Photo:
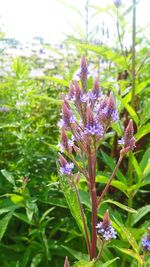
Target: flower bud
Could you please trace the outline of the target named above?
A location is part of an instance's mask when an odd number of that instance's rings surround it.
[[[68,257],[66,256],[64,264],[64,267],[70,267],[69,260],[68,262]]]
[[[119,152],[123,155],[125,155],[129,150],[133,150],[135,147],[135,141],[136,141],[133,135],[134,133],[133,124],[132,120],[130,120],[127,127],[126,127],[123,138],[122,139],[118,141],[118,143],[123,145],[123,149]]]

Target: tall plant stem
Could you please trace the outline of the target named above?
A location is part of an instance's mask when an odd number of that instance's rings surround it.
[[[80,198],[79,192],[75,183],[74,182],[74,186],[75,190],[79,205],[81,214],[81,216],[84,228],[85,234],[86,242],[88,253],[90,257],[91,260],[91,246],[88,232],[87,225],[85,219],[84,211],[82,205]]]
[[[136,75],[135,64],[136,66],[135,57],[136,53],[135,49],[136,41],[136,0],[132,0],[133,2],[133,12],[132,29],[132,83],[131,100],[131,106],[134,110],[135,87],[136,79]],[[133,152],[131,151],[129,152],[128,165],[128,172],[129,182],[129,186],[130,188],[133,184],[133,173],[132,158]],[[133,206],[133,195],[131,191],[128,201],[128,206],[131,207]],[[128,213],[127,224],[127,226],[130,226],[131,224],[131,215],[132,214]],[[122,262],[121,267],[125,267],[126,265],[126,257],[124,256],[122,260]]]
[[[103,191],[102,192],[102,193],[98,199],[97,202],[97,207],[100,206],[102,200],[106,193],[108,189],[111,184],[112,181],[115,176],[120,165],[122,161],[123,157],[121,156],[120,156],[118,161],[112,174],[110,178]]]
[[[135,56],[136,50],[135,52],[136,40],[136,0],[133,0],[133,16],[132,33],[132,87],[131,102],[131,106],[134,110],[135,96],[135,87],[136,79],[135,60]],[[133,171],[132,160],[132,156],[133,152],[131,151],[130,150],[129,157],[128,168],[129,182],[129,186],[130,188],[133,184]],[[129,207],[132,207],[133,197],[132,192],[129,197],[128,202]],[[130,225],[131,221],[131,215],[132,214],[128,213],[128,225]]]
[[[96,251],[97,235],[96,231],[97,217],[97,201],[96,186],[95,182],[96,166],[96,151],[93,155],[91,152],[91,149],[89,152],[88,159],[88,170],[89,178],[90,190],[92,206],[92,215],[91,219],[92,229],[92,237],[91,254],[91,259],[94,259],[96,255]]]

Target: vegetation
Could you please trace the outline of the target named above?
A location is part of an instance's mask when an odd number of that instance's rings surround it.
[[[142,244],[142,237],[148,235],[150,204],[149,205],[150,177],[150,111],[149,107],[150,81],[149,73],[150,63],[149,57],[150,43],[143,30],[136,27],[136,0],[132,5],[127,7],[118,1],[104,9],[99,6],[93,6],[86,2],[85,32],[80,30],[78,26],[75,31],[79,34],[75,36],[68,36],[61,46],[55,48],[38,39],[38,44],[27,50],[31,54],[23,53],[19,43],[9,39],[12,49],[8,51],[7,47],[1,50],[1,58],[0,71],[1,75],[0,96],[0,207],[0,266],[6,267],[47,266],[59,267],[64,265],[77,267],[88,266],[134,267],[139,266],[149,267],[150,263],[150,257],[148,251]],[[62,94],[68,93],[70,81],[74,78],[74,74],[77,70],[82,53],[86,56],[91,67],[88,82],[88,89],[92,88],[93,76],[99,76],[101,89],[108,96],[111,90],[115,98],[118,111],[121,120],[111,125],[97,150],[97,168],[96,183],[97,193],[99,197],[114,169],[120,153],[118,142],[123,135],[123,129],[127,127],[129,120],[132,119],[135,134],[136,146],[134,150],[127,153],[98,209],[98,221],[102,220],[106,211],[109,210],[110,218],[117,235],[117,239],[113,239],[105,246],[98,262],[89,261],[81,215],[75,192],[67,182],[66,177],[62,176],[59,171],[60,166],[58,158],[60,135],[57,123],[60,119],[62,104]],[[111,45],[107,45],[109,32],[104,25],[100,28],[94,26],[95,31],[91,29],[91,24],[90,10],[93,19],[104,13],[111,17],[116,25],[115,38],[110,37]],[[91,229],[91,203],[87,185],[82,175],[78,183],[79,194],[89,229]],[[132,42],[126,47],[127,28]],[[0,33],[1,43],[7,43],[7,39]],[[82,166],[79,156],[74,154],[75,160]],[[15,50],[21,52],[19,57],[14,51],[14,46],[19,48]],[[82,16],[79,10],[74,9],[78,16]],[[132,14],[132,23],[127,20]],[[97,243],[97,253],[101,244]],[[98,37],[100,32],[103,39]]]

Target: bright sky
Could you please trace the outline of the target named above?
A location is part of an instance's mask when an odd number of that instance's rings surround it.
[[[78,23],[82,27],[83,27],[82,23],[79,19],[78,15],[60,3],[59,0],[0,0],[0,16],[2,16],[1,21],[3,22],[7,36],[16,38],[22,41],[25,41],[35,36],[41,36],[52,41],[57,41],[63,38],[63,32],[71,33],[71,28],[68,23],[69,22],[75,25]],[[143,26],[150,23],[149,15],[150,5],[150,0],[140,0],[137,11],[137,20],[139,25]],[[67,0],[65,1],[84,11],[84,5],[87,0]],[[113,0],[89,0],[90,4],[102,5],[113,2]],[[122,2],[128,3],[131,3],[131,0],[122,0]]]

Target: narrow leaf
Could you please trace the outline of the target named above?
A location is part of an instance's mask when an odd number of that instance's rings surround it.
[[[127,211],[128,212],[133,213],[137,213],[137,211],[132,208],[131,208],[120,203],[121,202],[114,201],[110,199],[107,200],[102,202],[102,204],[106,203],[110,203],[115,205],[121,208],[122,209]]]
[[[134,214],[132,215],[131,226],[133,226],[142,218],[148,213],[150,212],[150,205],[147,205],[143,207],[138,209],[137,212],[137,214]]]
[[[13,214],[13,212],[11,212],[9,213],[3,217],[0,221],[0,240],[1,240],[5,233],[9,222]]]

